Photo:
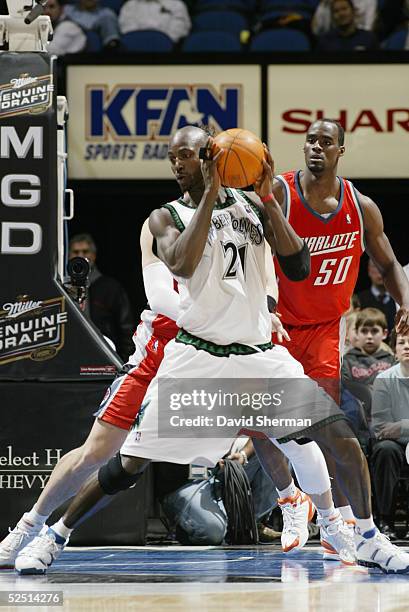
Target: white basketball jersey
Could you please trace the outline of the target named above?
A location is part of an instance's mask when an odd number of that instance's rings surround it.
[[[207,241],[201,260],[192,277],[188,279],[178,278],[181,299],[180,312],[177,322],[178,327],[199,338],[220,345],[239,343],[253,346],[266,343],[271,341],[271,318],[267,308],[266,293],[265,244],[261,213],[251,200],[258,197],[253,193],[244,195],[241,191],[222,188],[219,193],[219,203],[214,208]],[[164,205],[171,213],[176,226],[181,232],[189,224],[196,210],[180,199]]]

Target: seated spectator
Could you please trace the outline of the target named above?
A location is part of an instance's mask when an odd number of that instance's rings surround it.
[[[328,33],[319,36],[317,42],[317,50],[328,52],[354,51],[373,50],[378,48],[378,42],[374,33],[357,27],[356,22],[355,10],[352,0],[333,0],[331,4],[331,11],[333,27]]]
[[[360,29],[372,31],[374,27],[377,14],[377,0],[353,0],[353,4],[355,9],[356,26]],[[331,6],[334,0],[321,0],[314,14],[311,26],[313,34],[317,36],[324,34],[330,31],[333,26],[332,17]]]
[[[168,35],[175,43],[187,36],[191,28],[191,22],[187,8],[185,4],[182,0],[127,0],[122,7],[119,14],[119,26],[122,35],[132,31],[143,30],[156,30]]]
[[[378,373],[391,367],[395,361],[394,357],[389,350],[385,350],[382,346],[382,342],[386,337],[387,333],[385,316],[381,311],[374,308],[367,308],[357,313],[355,326],[356,334],[356,338],[355,347],[351,348],[344,356],[342,368],[341,372],[342,380],[347,385],[350,390],[349,382],[358,383],[367,386],[372,389],[374,381]]]
[[[134,321],[129,300],[125,291],[118,281],[101,273],[96,265],[97,248],[93,239],[89,234],[77,234],[70,240],[69,251],[69,258],[78,257],[84,257],[89,260],[91,267],[89,280],[88,297],[85,302],[84,314],[93,322],[103,335],[114,343],[115,349],[125,362],[134,351],[132,337],[134,329]]]
[[[164,464],[165,468],[165,477],[157,478],[160,490],[156,491],[166,516],[170,522],[176,529],[176,536],[183,544],[200,545],[219,545],[223,543],[228,529],[228,520],[223,503],[217,494],[213,477],[207,480],[197,480],[183,485],[174,490],[168,478],[168,464]],[[268,542],[279,539],[281,534],[273,530],[265,524],[266,518],[277,504],[278,494],[273,484],[262,468],[255,453],[251,439],[239,438],[236,443],[239,447],[244,444],[243,449],[232,452],[228,458],[238,462],[243,466],[251,485],[259,538],[260,542]]]
[[[396,308],[396,304],[386,289],[384,283],[383,278],[379,270],[372,260],[368,260],[368,275],[371,281],[371,287],[368,289],[358,293],[358,297],[362,308],[375,308],[382,311],[385,315],[387,323],[387,327],[389,334],[392,330],[395,322]]]
[[[53,53],[59,56],[72,53],[78,53],[85,50],[87,42],[86,36],[81,27],[66,17],[61,0],[48,0],[45,9],[44,14],[49,16],[51,20],[53,28],[53,39],[47,49],[49,53]]]
[[[118,47],[120,38],[117,15],[111,9],[104,7],[100,7],[98,0],[78,0],[77,4],[66,6],[64,12],[67,17],[79,25],[85,32],[90,31],[94,31],[98,33],[101,39],[103,47],[110,49]]]
[[[392,342],[398,363],[389,369],[379,374],[376,378],[373,391],[372,410],[372,424],[377,440],[374,444],[371,460],[375,494],[378,512],[380,530],[392,539],[396,537],[394,526],[393,505],[396,488],[401,471],[406,462],[405,457],[405,450],[409,440],[409,335],[397,334],[392,332]]]

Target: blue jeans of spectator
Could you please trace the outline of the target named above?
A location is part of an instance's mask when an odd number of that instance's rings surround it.
[[[162,504],[163,510],[170,521],[182,529],[190,544],[197,545],[220,545],[224,540],[227,530],[227,516],[222,501],[216,498],[214,483],[214,477],[210,479],[190,482],[164,497]],[[245,470],[251,484],[254,502],[256,521],[272,510],[277,504],[278,495],[272,482],[264,472],[255,454],[250,458],[249,463],[245,466]]]

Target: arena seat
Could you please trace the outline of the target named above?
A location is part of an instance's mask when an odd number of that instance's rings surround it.
[[[194,13],[199,13],[209,11],[235,11],[243,13],[252,13],[256,8],[257,0],[197,0],[194,6]]]
[[[263,31],[254,36],[250,44],[250,52],[287,51],[293,52],[310,50],[310,42],[307,36],[301,32],[287,28],[275,29]]]
[[[190,53],[211,52],[241,52],[241,45],[238,37],[229,32],[211,31],[204,32],[194,32],[186,38],[182,46],[182,51]]]
[[[100,6],[103,7],[109,8],[118,14],[124,2],[124,0],[101,0],[100,2]]]
[[[138,31],[132,31],[125,34],[121,35],[121,43],[124,51],[131,52],[146,52],[150,53],[155,52],[167,52],[173,50],[173,41],[165,34],[159,31],[153,30],[142,30]]]
[[[98,53],[101,52],[103,47],[101,39],[98,33],[92,30],[90,30],[86,32],[87,43],[86,46],[86,52],[94,53]]]
[[[409,36],[409,30],[403,28],[391,34],[382,44],[382,48],[389,51],[400,50],[405,50],[406,41]]]
[[[201,13],[195,16],[193,20],[193,31],[216,31],[218,30],[239,35],[241,31],[249,29],[248,23],[245,17],[240,13],[233,11],[210,11]]]

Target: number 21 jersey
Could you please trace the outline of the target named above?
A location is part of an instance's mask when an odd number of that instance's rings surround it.
[[[303,196],[300,184],[300,171],[294,171],[275,177],[283,184],[285,196],[284,212],[289,222],[299,236],[305,240],[309,248],[311,257],[311,272],[308,278],[299,282],[290,282],[282,272],[278,262],[276,267],[279,284],[279,298],[278,309],[282,316],[283,322],[289,325],[313,325],[339,318],[349,309],[351,296],[354,290],[359,270],[360,258],[365,247],[364,238],[363,216],[356,192],[351,182],[338,176],[340,184],[340,193],[337,208],[329,215],[320,215],[311,208]]]

